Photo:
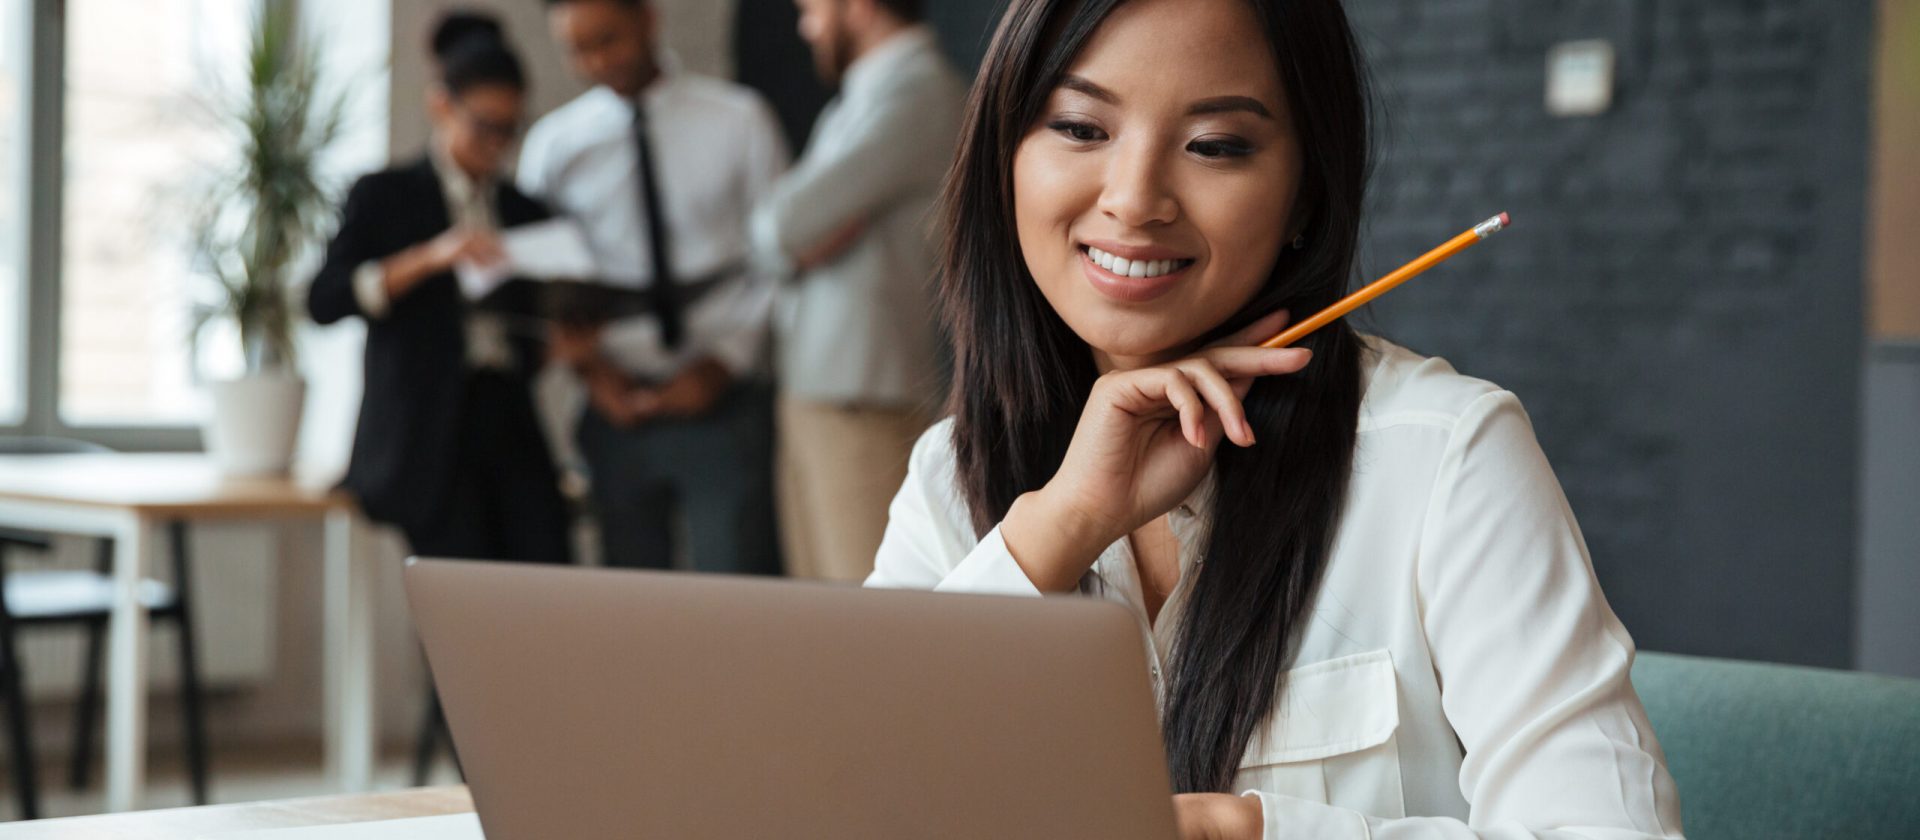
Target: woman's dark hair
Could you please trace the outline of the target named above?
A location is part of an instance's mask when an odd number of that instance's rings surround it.
[[[468,38],[477,36],[504,43],[506,37],[504,28],[497,17],[489,12],[473,10],[453,10],[442,15],[429,36],[429,49],[437,60],[443,60],[453,47]]]
[[[452,94],[457,96],[474,87],[485,85],[498,85],[524,92],[528,86],[520,60],[506,41],[504,31],[497,18],[484,12],[454,11],[443,16],[432,32],[428,43],[439,66],[441,84]]]
[[[1253,731],[1272,707],[1314,590],[1326,565],[1348,488],[1362,391],[1360,339],[1340,320],[1302,341],[1315,358],[1300,374],[1258,379],[1243,402],[1260,444],[1246,449],[1224,444],[1217,449],[1210,532],[1171,655],[1162,728],[1173,785],[1180,792],[1223,791],[1231,783]],[[942,202],[945,231],[940,270],[942,313],[954,345],[954,379],[950,399],[959,483],[981,534],[1003,519],[1017,495],[1042,487],[1059,468],[1097,372],[1089,349],[1047,303],[1026,266],[1018,241],[1012,177],[1014,152],[1087,40],[1122,0],[1015,0],[999,24],[980,71]],[[1207,335],[1220,337],[1284,306],[1297,314],[1315,312],[1342,297],[1353,273],[1363,195],[1369,168],[1368,96],[1363,62],[1339,0],[1248,0],[1271,46],[1303,153],[1302,182],[1291,217],[1305,220],[1303,250],[1283,249],[1267,281],[1246,307]]]

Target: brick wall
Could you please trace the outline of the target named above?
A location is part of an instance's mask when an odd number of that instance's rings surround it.
[[[1582,522],[1597,569],[1615,607],[1643,647],[1834,665],[1850,663],[1862,326],[1862,218],[1871,5],[1809,0],[1568,0],[1357,0],[1348,6],[1371,58],[1385,119],[1364,263],[1371,278],[1495,211],[1512,211],[1516,228],[1382,301],[1373,320],[1388,336],[1518,392]],[[1611,39],[1620,57],[1614,109],[1596,118],[1554,118],[1542,107],[1546,50],[1560,40]]]

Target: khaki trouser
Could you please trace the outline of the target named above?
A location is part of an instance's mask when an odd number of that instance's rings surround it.
[[[910,448],[930,423],[922,412],[909,409],[850,407],[782,397],[778,405],[777,489],[782,541],[788,573],[794,577],[859,583],[869,575],[888,520],[888,507],[905,479]]]

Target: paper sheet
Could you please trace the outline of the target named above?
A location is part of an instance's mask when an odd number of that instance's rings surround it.
[[[510,278],[588,280],[597,279],[601,272],[582,229],[570,219],[552,219],[547,221],[514,227],[500,232],[500,242],[508,258],[504,262],[483,266],[467,263],[456,266],[456,273],[464,294],[470,299],[479,300]]]
[[[562,279],[587,280],[595,278],[600,271],[585,234],[577,224],[567,219],[555,219],[517,227],[502,232],[501,239],[513,272],[517,275],[541,279]]]
[[[478,300],[485,297],[513,276],[509,263],[502,262],[487,266],[482,266],[469,262],[463,261],[455,265],[455,274],[463,294],[468,300]]]
[[[485,840],[476,814],[468,813],[431,817],[402,819],[300,828],[256,830],[205,835],[201,840]]]

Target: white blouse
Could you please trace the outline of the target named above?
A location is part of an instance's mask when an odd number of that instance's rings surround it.
[[[1379,339],[1368,339],[1359,433],[1349,494],[1330,559],[1273,711],[1251,740],[1233,787],[1262,800],[1266,837],[1363,838],[1679,837],[1678,793],[1629,676],[1634,644],[1605,601],[1572,513],[1514,394]],[[957,485],[949,419],[931,428],[916,444],[868,586],[1025,595],[1040,595],[1011,556],[997,528],[978,538]],[[1212,477],[1168,517],[1180,545],[1181,582],[1150,625],[1128,540],[1108,546],[1093,567],[1103,596],[1129,607],[1140,621],[1156,691],[1206,532]]]

